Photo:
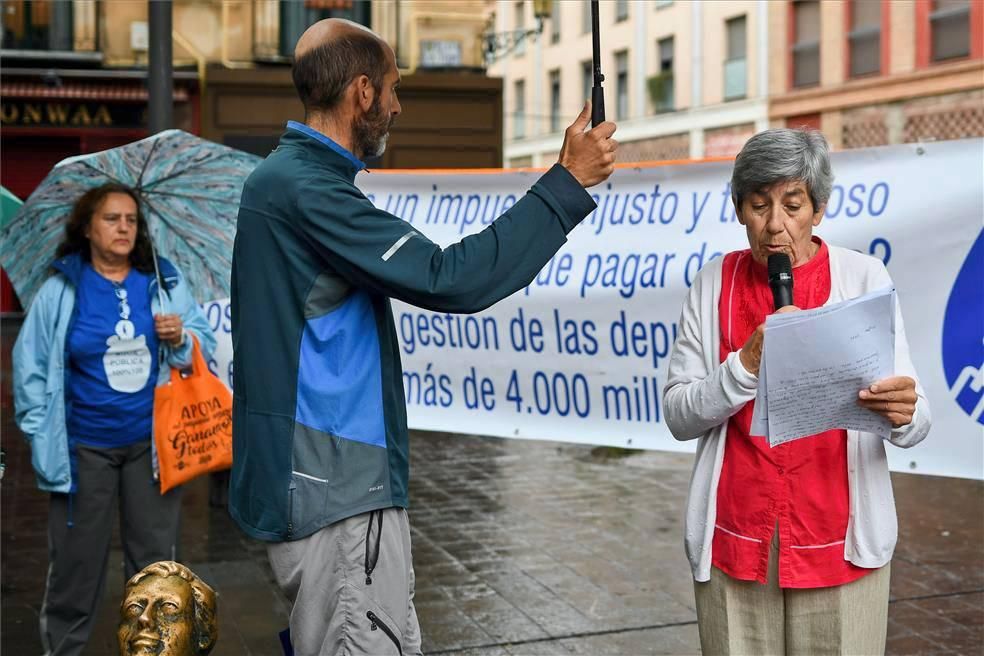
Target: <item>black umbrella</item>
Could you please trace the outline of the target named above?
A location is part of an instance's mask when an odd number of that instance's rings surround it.
[[[593,57],[592,116],[592,126],[596,126],[605,121],[604,95],[602,85],[604,77],[601,71],[600,42],[599,13],[599,5],[598,0],[591,0],[592,35]]]

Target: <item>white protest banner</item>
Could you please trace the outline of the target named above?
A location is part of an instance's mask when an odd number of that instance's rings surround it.
[[[735,218],[730,198],[731,161],[619,169],[606,183],[590,190],[599,206],[569,237],[569,241],[528,287],[482,313],[466,316],[426,311],[396,301],[392,306],[401,343],[409,421],[411,428],[651,449],[693,450],[696,442],[675,442],[665,425],[661,395],[683,297],[702,265],[728,251],[748,248],[743,228]],[[824,220],[814,232],[830,243],[868,253],[884,261],[895,282],[913,359],[932,405],[933,429],[928,439],[913,449],[887,448],[893,470],[984,479],[984,139],[844,151],[833,155],[835,183]],[[408,220],[416,229],[444,247],[482,229],[516,202],[537,179],[539,172],[376,172],[360,175],[357,183],[376,205]],[[232,381],[229,302],[217,301],[204,306],[221,344],[210,365],[222,380]]]

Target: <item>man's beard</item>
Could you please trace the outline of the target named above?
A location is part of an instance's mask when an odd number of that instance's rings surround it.
[[[361,158],[372,158],[379,157],[384,153],[392,121],[391,117],[382,109],[380,97],[377,95],[372,105],[366,114],[355,119],[353,130],[354,144]]]

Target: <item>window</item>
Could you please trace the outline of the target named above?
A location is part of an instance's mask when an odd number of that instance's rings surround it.
[[[582,91],[583,97],[581,100],[582,103],[587,100],[591,99],[593,83],[593,63],[590,59],[582,62],[581,68],[582,80]]]
[[[628,0],[616,0],[615,7],[616,22],[621,22],[627,20],[629,16],[629,4]]]
[[[877,73],[881,71],[881,2],[877,0],[854,0],[850,4],[850,31],[848,35],[849,51],[849,77],[857,77]]]
[[[674,39],[672,36],[663,39],[658,42],[658,56],[660,64],[660,73],[672,72],[673,68],[674,52]]]
[[[657,10],[668,7],[673,5],[673,0],[655,0],[655,9]]]
[[[724,66],[724,97],[726,101],[745,97],[747,93],[747,74],[746,45],[747,25],[746,16],[743,15],[726,21],[727,56]]]
[[[818,0],[798,0],[792,5],[793,11],[793,28],[794,42],[792,48],[792,87],[804,87],[818,84],[820,80],[820,4]]]
[[[933,0],[930,15],[931,61],[941,61],[949,59],[965,57],[970,54],[970,25],[971,5],[970,0]]]
[[[371,4],[361,2],[351,3],[347,6],[337,2],[334,8],[329,8],[325,3],[311,2],[280,2],[279,7],[279,20],[280,24],[279,45],[279,56],[284,57],[293,57],[295,45],[302,34],[312,25],[320,20],[333,17],[346,19],[364,25],[368,26],[371,18]]]
[[[628,118],[629,110],[628,51],[622,51],[615,54],[616,64],[616,120],[622,120]]]
[[[591,2],[585,0],[580,3],[582,8],[581,17],[581,30],[582,34],[586,34],[592,32]],[[555,0],[556,3],[559,0]]]
[[[560,14],[561,2],[554,0],[551,5],[551,14],[549,19],[551,24],[550,41],[553,45],[560,41],[560,36],[561,18]]]
[[[514,6],[514,13],[515,29],[517,32],[526,30],[525,21],[525,3],[521,1],[516,3]],[[524,55],[526,48],[526,38],[521,38],[516,43],[514,53],[518,56]]]
[[[525,138],[526,117],[525,114],[525,80],[519,80],[514,83],[514,111],[513,115],[514,125],[514,139],[520,139]]]
[[[22,1],[4,1],[0,7],[2,15],[2,41],[0,47],[5,49],[60,51],[73,51],[73,10],[75,2],[36,2]]]
[[[560,70],[555,70],[550,72],[549,77],[550,101],[550,132],[553,133],[559,132],[561,128],[561,91]]]
[[[674,81],[673,72],[674,50],[674,40],[672,36],[657,41],[657,49],[658,73],[648,80],[650,98],[656,113],[671,111],[674,109]]]

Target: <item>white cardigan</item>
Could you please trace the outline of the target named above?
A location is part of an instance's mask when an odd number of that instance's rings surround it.
[[[683,307],[677,340],[672,351],[663,399],[667,425],[678,441],[699,438],[686,509],[686,550],[695,580],[701,582],[710,580],[712,540],[715,528],[717,491],[724,456],[728,419],[756,396],[758,379],[743,367],[736,352],[730,353],[724,362],[719,362],[720,337],[718,303],[722,289],[722,256],[704,266],[691,288]],[[850,512],[843,557],[859,567],[879,568],[891,560],[897,538],[897,517],[883,440],[873,434],[847,430]],[[832,288],[827,304],[838,303],[894,284],[881,261],[848,249],[828,246]],[[915,378],[918,400],[911,424],[892,431],[889,442],[907,449],[925,438],[932,422],[928,403],[911,362],[900,311],[896,303],[895,373]]]

